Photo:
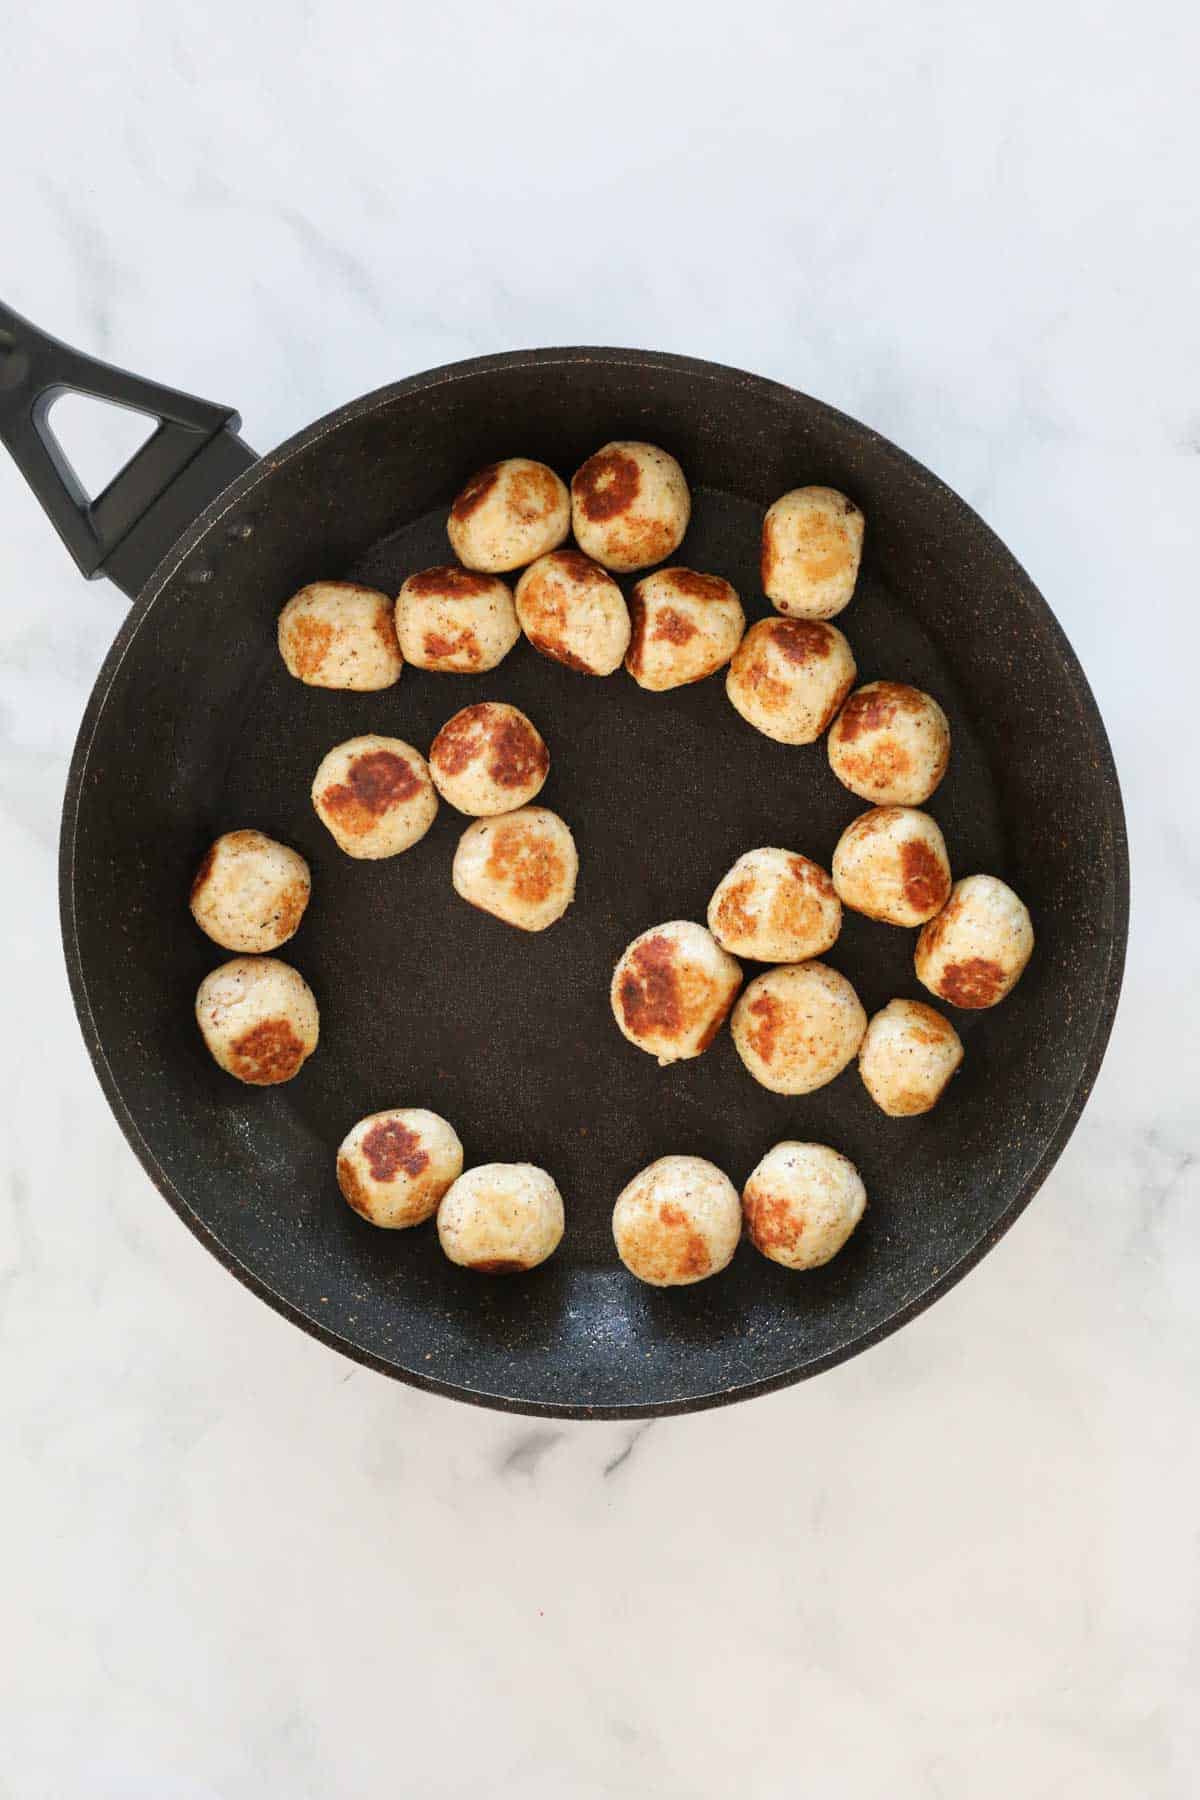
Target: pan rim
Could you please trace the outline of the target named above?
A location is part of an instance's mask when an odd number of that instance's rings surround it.
[[[732,367],[671,352],[575,345],[503,352],[445,364],[382,386],[324,415],[269,452],[219,494],[175,543],[134,602],[96,676],[72,753],[64,799],[59,846],[60,925],[71,992],[89,1055],[110,1108],[142,1167],[176,1214],[225,1269],[278,1313],[319,1341],[381,1374],[428,1392],[516,1415],[565,1419],[636,1420],[702,1411],[769,1393],[813,1377],[882,1341],[924,1311],[965,1277],[996,1244],[1030,1203],[1061,1154],[1090,1096],[1112,1031],[1121,989],[1128,936],[1129,884],[1128,841],[1119,778],[1108,735],[1084,669],[1053,611],[1021,564],[988,524],[937,475],[872,428],[820,400],[770,378]],[[956,1261],[887,1318],[802,1366],[681,1399],[590,1406],[574,1402],[541,1401],[471,1388],[399,1366],[363,1349],[305,1312],[227,1248],[173,1183],[130,1111],[96,1025],[80,949],[75,910],[76,840],[91,751],[109,695],[138,633],[183,563],[221,520],[274,472],[344,425],[406,397],[484,373],[588,363],[617,367],[668,369],[727,386],[733,380],[787,405],[797,404],[850,428],[933,490],[1000,552],[1020,580],[1024,598],[1048,630],[1081,709],[1107,799],[1105,823],[1110,834],[1113,888],[1102,996],[1078,1080],[1034,1166],[1003,1212]]]

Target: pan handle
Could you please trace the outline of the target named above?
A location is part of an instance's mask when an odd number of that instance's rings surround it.
[[[258,459],[237,434],[241,418],[229,409],[153,383],[94,359],[45,334],[0,302],[0,437],[85,577],[108,576],[130,598],[138,593],[168,550],[211,500]],[[97,498],[89,499],[47,423],[55,399],[73,391],[153,416],[158,427]]]

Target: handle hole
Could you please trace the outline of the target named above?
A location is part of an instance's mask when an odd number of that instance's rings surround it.
[[[154,433],[160,422],[156,416],[71,390],[56,398],[47,411],[46,425],[89,500],[97,498]]]

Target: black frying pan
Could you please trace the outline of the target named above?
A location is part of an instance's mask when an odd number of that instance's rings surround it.
[[[236,416],[85,360],[0,309],[0,429],[81,566],[139,597],[97,680],[71,766],[62,830],[61,900],[66,956],[79,1017],[103,1087],[125,1133],[162,1194],[225,1265],[296,1323],[376,1369],[439,1392],[524,1412],[613,1418],[695,1409],[767,1390],[825,1369],[899,1326],[959,1279],[1015,1219],[1045,1177],[1077,1120],[1106,1046],[1120,983],[1127,924],[1127,854],[1118,784],[1103,727],[1079,664],[1043,599],[990,530],[933,475],[863,425],[776,383],[683,357],[607,349],[546,350],[478,359],[403,380],[333,413],[259,461],[236,437]],[[636,932],[670,917],[701,918],[714,883],[746,847],[780,843],[828,864],[837,836],[862,805],[831,776],[822,747],[784,748],[755,733],[727,705],[720,680],[649,696],[623,675],[596,681],[544,661],[522,642],[495,673],[474,679],[406,671],[397,687],[376,696],[317,692],[288,679],[275,650],[276,613],[295,588],[320,576],[353,576],[395,592],[408,571],[447,558],[446,505],[468,473],[507,453],[542,458],[566,476],[607,438],[659,441],[680,458],[696,497],[681,561],[728,576],[760,615],[756,560],[762,509],[784,489],[815,480],[847,490],[868,517],[866,564],[844,626],[861,674],[913,681],[942,700],[955,732],[951,771],[932,802],[957,871],[1002,874],[1031,905],[1039,947],[1014,996],[993,1012],[955,1015],[968,1049],[964,1071],[932,1116],[892,1122],[874,1108],[854,1071],[800,1100],[771,1095],[747,1077],[725,1032],[706,1056],[662,1071],[616,1032],[606,999],[612,962]],[[307,791],[318,760],[338,740],[372,729],[427,747],[439,724],[463,703],[494,695],[526,709],[549,740],[554,764],[543,798],[573,824],[583,859],[578,901],[559,926],[530,938],[457,901],[448,876],[461,819],[447,808],[411,854],[375,865],[342,857],[312,814]],[[744,1244],[727,1274],[681,1291],[642,1288],[617,1263],[608,1228],[613,1197],[639,1168],[664,1152],[700,1153],[741,1183],[766,1148],[784,1136],[830,1141],[856,1161],[871,1196],[865,1223],[827,1270],[791,1276]],[[314,986],[323,1013],[320,1049],[288,1087],[251,1091],[211,1063],[192,1023],[194,989],[224,955],[194,928],[185,904],[191,872],[214,834],[254,825],[298,847],[314,867],[313,904],[285,952]],[[334,1147],[357,1116],[390,1104],[428,1104],[457,1123],[471,1160],[532,1160],[553,1172],[568,1202],[567,1237],[552,1262],[531,1276],[489,1281],[449,1265],[431,1228],[386,1234],[357,1219],[334,1186]],[[45,409],[67,387],[158,414],[157,434],[90,507],[45,432]],[[895,994],[917,997],[911,935],[850,914],[830,961],[852,978],[870,1012]]]

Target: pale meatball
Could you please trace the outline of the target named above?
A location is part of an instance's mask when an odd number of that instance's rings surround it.
[[[735,652],[726,680],[728,698],[747,723],[775,741],[796,745],[815,742],[836,715],[853,684],[857,670],[849,642],[836,627],[819,621],[774,618],[759,621],[749,629]]]
[[[301,975],[291,965],[272,957],[238,957],[210,972],[201,983],[194,1003],[197,1021],[209,1052],[221,1068],[246,1084],[264,1086],[290,1081],[316,1047],[319,1033],[319,1013],[313,994]]]
[[[224,948],[245,953],[271,952],[292,937],[298,928],[310,898],[311,881],[308,863],[297,852],[256,830],[242,829],[223,834],[210,846],[197,871],[190,890],[190,909],[197,924],[212,940]]]
[[[688,1285],[720,1272],[729,1265],[740,1239],[742,1219],[737,1191],[724,1173],[708,1161],[692,1155],[669,1155],[656,1160],[635,1176],[618,1197],[613,1212],[613,1237],[622,1263],[637,1279],[656,1287]]]
[[[891,806],[871,809],[854,820],[840,838],[832,860],[833,882],[843,904],[875,920],[903,927],[919,927],[942,909],[951,891],[952,879],[944,837],[936,822],[926,813],[907,807]]]
[[[459,811],[474,816],[490,816],[516,810],[535,798],[547,779],[550,761],[546,744],[528,717],[513,705],[499,702],[481,702],[458,711],[439,731],[429,751],[430,774],[441,796]]]
[[[768,970],[750,983],[735,1009],[731,1024],[733,1041],[748,1071],[760,1084],[778,1093],[797,1095],[813,1091],[833,1080],[855,1058],[867,1026],[866,1014],[853,987],[844,976],[823,963],[812,961]]]
[[[793,1271],[812,1269],[828,1263],[843,1247],[863,1216],[867,1201],[866,1190],[857,1169],[845,1156],[825,1145],[785,1140],[769,1150],[752,1172],[743,1191],[742,1204],[748,1236],[759,1251],[773,1261]]]
[[[516,1273],[537,1267],[556,1250],[564,1233],[564,1207],[560,1191],[548,1172],[528,1163],[490,1163],[470,1169],[453,1183],[438,1207],[437,1228],[442,1249],[451,1261],[481,1273],[495,1274]]]
[[[377,691],[393,685],[402,673],[403,659],[396,635],[392,603],[387,594],[347,581],[321,581],[304,587],[286,603],[279,617],[277,634],[279,651],[290,674],[308,685],[330,689]]]
[[[396,631],[404,657],[416,667],[433,672],[475,674],[493,670],[509,652],[521,634],[510,589],[496,577],[450,566],[441,566],[414,573],[403,584],[395,606]]]
[[[356,1122],[342,1142],[337,1153],[336,1174],[341,1193],[354,1211],[374,1225],[388,1229],[402,1229],[418,1224],[433,1216],[444,1194],[463,1172],[463,1146],[452,1126],[438,1114],[420,1108],[397,1108],[373,1113]]]
[[[675,567],[646,576],[636,585],[631,604],[632,634],[625,667],[642,688],[652,691],[664,691],[705,679],[729,662],[745,631],[745,616],[736,590],[724,578]]]
[[[877,680],[852,692],[832,726],[827,739],[828,758],[834,774],[851,792],[877,805],[919,805],[930,797],[945,776],[950,754],[950,726],[943,709],[929,694],[901,683]]]
[[[629,1041],[656,1058],[661,1066],[702,1055],[715,1038],[740,987],[743,972],[707,929],[693,921],[675,920],[648,930],[632,941],[615,965],[610,991],[612,1009],[619,1028]]]
[[[891,1001],[871,1019],[859,1053],[859,1070],[868,1092],[883,1111],[894,1118],[922,1114],[931,1111],[962,1062],[964,1053],[958,1034],[948,1020],[924,1003],[898,998]]]
[[[781,614],[799,618],[828,619],[840,613],[852,598],[859,570],[864,536],[864,514],[845,495],[828,487],[811,486],[795,489],[781,497],[767,511],[762,529],[761,576],[764,592]]]
[[[665,560],[680,546],[690,520],[691,498],[683,472],[674,457],[657,446],[633,441],[612,441],[589,458],[576,473],[571,484],[572,518],[575,538],[582,551],[606,567],[621,572],[632,572]]]
[[[842,907],[828,873],[804,856],[778,848],[766,847],[743,853],[714,891],[707,913],[709,927],[717,941],[733,955],[770,963],[798,962],[820,955],[834,944],[841,930]]]
[[[549,809],[529,806],[494,819],[481,819],[462,834],[451,869],[454,889],[465,901],[517,928],[530,932],[542,932],[562,917],[574,898],[578,869],[578,856],[572,832],[563,819]]]
[[[539,559],[523,573],[517,585],[515,599],[517,618],[530,644],[542,654],[575,671],[596,676],[608,676],[621,666],[629,643],[631,627],[628,609],[620,587],[602,567],[575,549],[559,549]]]
[[[981,1009],[996,1004],[1010,993],[1027,965],[1034,946],[1034,933],[1028,909],[1011,888],[994,876],[978,874],[956,882],[944,910],[925,927],[918,939],[915,954],[915,972],[924,986],[943,999],[963,1009]]]
[[[512,457],[487,466],[472,476],[451,505],[446,531],[455,554],[468,569],[495,573],[520,569],[564,542],[570,530],[571,506],[567,486],[547,465],[524,457]]]
[[[354,858],[376,860],[396,855],[410,848],[427,832],[437,812],[437,796],[425,760],[415,748],[399,739],[367,734],[335,746],[320,763],[310,792],[317,815],[343,851]]]

